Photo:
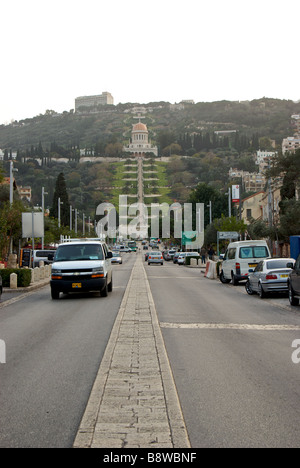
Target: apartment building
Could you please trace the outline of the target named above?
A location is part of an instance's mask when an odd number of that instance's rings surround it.
[[[112,95],[108,92],[104,92],[100,95],[85,96],[77,97],[75,100],[75,112],[78,112],[80,109],[80,107],[89,107],[94,108],[100,105],[112,105],[114,104],[114,100]]]
[[[288,152],[294,153],[294,152],[300,148],[300,116],[299,114],[295,114],[291,116],[292,122],[295,129],[293,137],[288,137],[284,139],[283,138],[282,147],[282,153],[284,154]]]

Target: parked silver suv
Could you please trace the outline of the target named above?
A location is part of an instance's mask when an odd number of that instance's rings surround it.
[[[105,243],[98,240],[76,240],[60,244],[57,249],[53,260],[50,284],[52,299],[59,299],[60,292],[66,293],[71,292],[94,291],[99,291],[101,296],[105,297],[112,289],[113,285],[111,259],[112,255]]]

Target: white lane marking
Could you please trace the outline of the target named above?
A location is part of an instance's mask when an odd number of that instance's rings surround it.
[[[300,325],[293,325],[275,324],[271,325],[245,324],[223,323],[172,323],[160,322],[161,328],[186,329],[211,329],[209,330],[218,329],[243,330],[251,330],[274,331],[299,330],[300,330]]]

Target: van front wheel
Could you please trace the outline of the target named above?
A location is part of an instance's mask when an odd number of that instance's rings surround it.
[[[226,279],[224,275],[223,271],[221,271],[220,276],[220,280],[223,284],[227,284],[231,281],[227,279]]]

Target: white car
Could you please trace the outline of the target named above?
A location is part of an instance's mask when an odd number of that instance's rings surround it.
[[[177,264],[179,265],[183,265],[185,261],[186,252],[181,252],[178,257],[177,260]]]

